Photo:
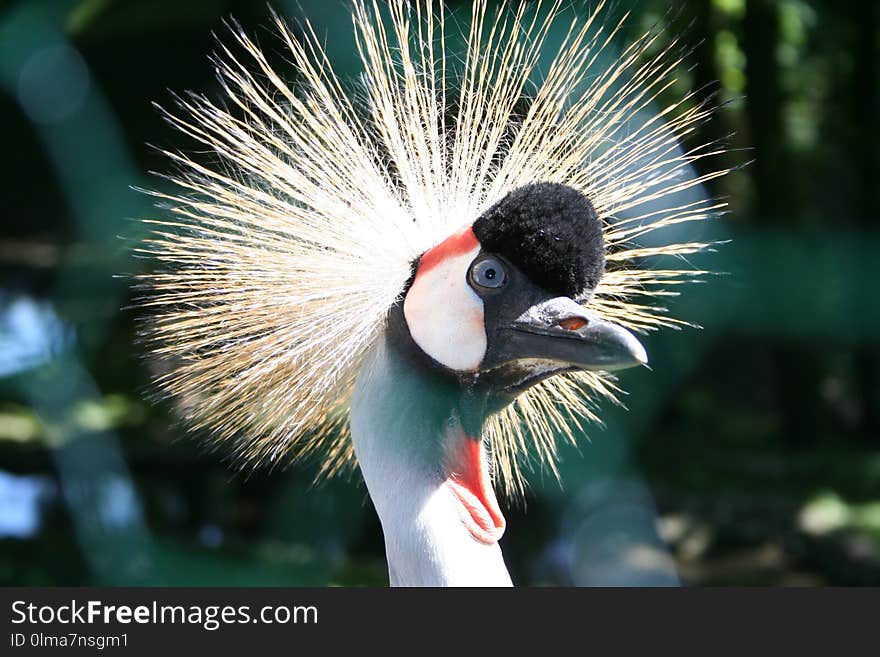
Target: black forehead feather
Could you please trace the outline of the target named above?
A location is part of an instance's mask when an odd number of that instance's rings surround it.
[[[534,183],[516,189],[503,198],[477,219],[473,226],[474,233],[484,250],[495,252],[507,258],[535,282],[554,294],[576,296],[595,288],[604,272],[605,261],[603,236],[601,223],[592,204],[586,196],[571,187],[555,183]]]

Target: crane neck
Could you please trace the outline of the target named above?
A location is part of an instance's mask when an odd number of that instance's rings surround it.
[[[383,336],[365,359],[355,386],[351,410],[351,428],[356,455],[371,498],[383,528],[391,585],[398,586],[510,586],[511,582],[497,541],[504,529],[504,520],[491,487],[483,439],[467,435],[458,416],[457,386],[401,357]]]

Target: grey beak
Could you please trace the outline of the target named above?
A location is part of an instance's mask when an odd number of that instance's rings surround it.
[[[647,364],[648,358],[644,347],[630,331],[618,325],[599,318],[568,297],[556,297],[532,306],[509,325],[516,335],[517,349],[521,357],[541,358],[567,364],[578,369],[611,371]]]

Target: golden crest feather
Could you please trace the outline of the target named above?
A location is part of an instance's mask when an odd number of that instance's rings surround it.
[[[560,0],[534,3],[511,1],[490,12],[485,0],[475,0],[464,34],[464,53],[452,53],[453,27],[441,2],[353,0],[354,38],[363,68],[357,101],[348,93],[308,23],[299,38],[277,17],[277,29],[297,79],[291,85],[273,68],[258,45],[237,28],[231,33],[246,62],[225,46],[216,62],[224,103],[193,95],[180,99],[178,112],[166,114],[170,123],[217,156],[210,167],[182,153],[166,152],[177,165],[176,193],[152,192],[168,206],[170,217],[147,220],[153,230],[140,249],[156,266],[137,278],[148,292],[142,302],[151,315],[146,339],[162,366],[157,388],[178,402],[190,427],[207,429],[249,462],[273,462],[319,452],[325,475],[334,473],[354,460],[347,424],[348,401],[362,357],[378,337],[419,256],[519,186],[537,181],[564,183],[588,195],[604,224],[608,268],[588,306],[600,316],[637,331],[682,324],[653,304],[670,286],[702,273],[688,269],[647,269],[633,263],[653,256],[686,256],[706,247],[701,242],[642,246],[635,241],[660,228],[705,219],[722,210],[723,203],[701,198],[676,204],[678,194],[726,172],[687,176],[694,161],[720,153],[712,144],[682,152],[680,144],[712,110],[693,93],[656,112],[650,110],[671,83],[682,56],[674,39],[666,44],[651,30],[606,62],[623,23],[603,24],[604,1],[584,20],[568,18]],[[486,429],[496,476],[507,493],[522,490],[522,465],[531,453],[553,468],[557,436],[574,441],[588,421],[597,421],[594,403],[619,392],[610,376],[586,372],[555,376],[521,394],[515,402],[489,420]],[[562,43],[546,53],[550,32],[564,25]]]

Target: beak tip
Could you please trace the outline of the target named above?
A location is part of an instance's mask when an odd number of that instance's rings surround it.
[[[629,366],[647,366],[649,361],[648,355],[646,350],[639,340],[634,335],[630,334],[626,336],[624,341],[626,350],[631,361]]]
[[[643,345],[639,342],[637,342],[637,347],[634,351],[634,356],[639,365],[646,366],[649,361],[647,353]]]

